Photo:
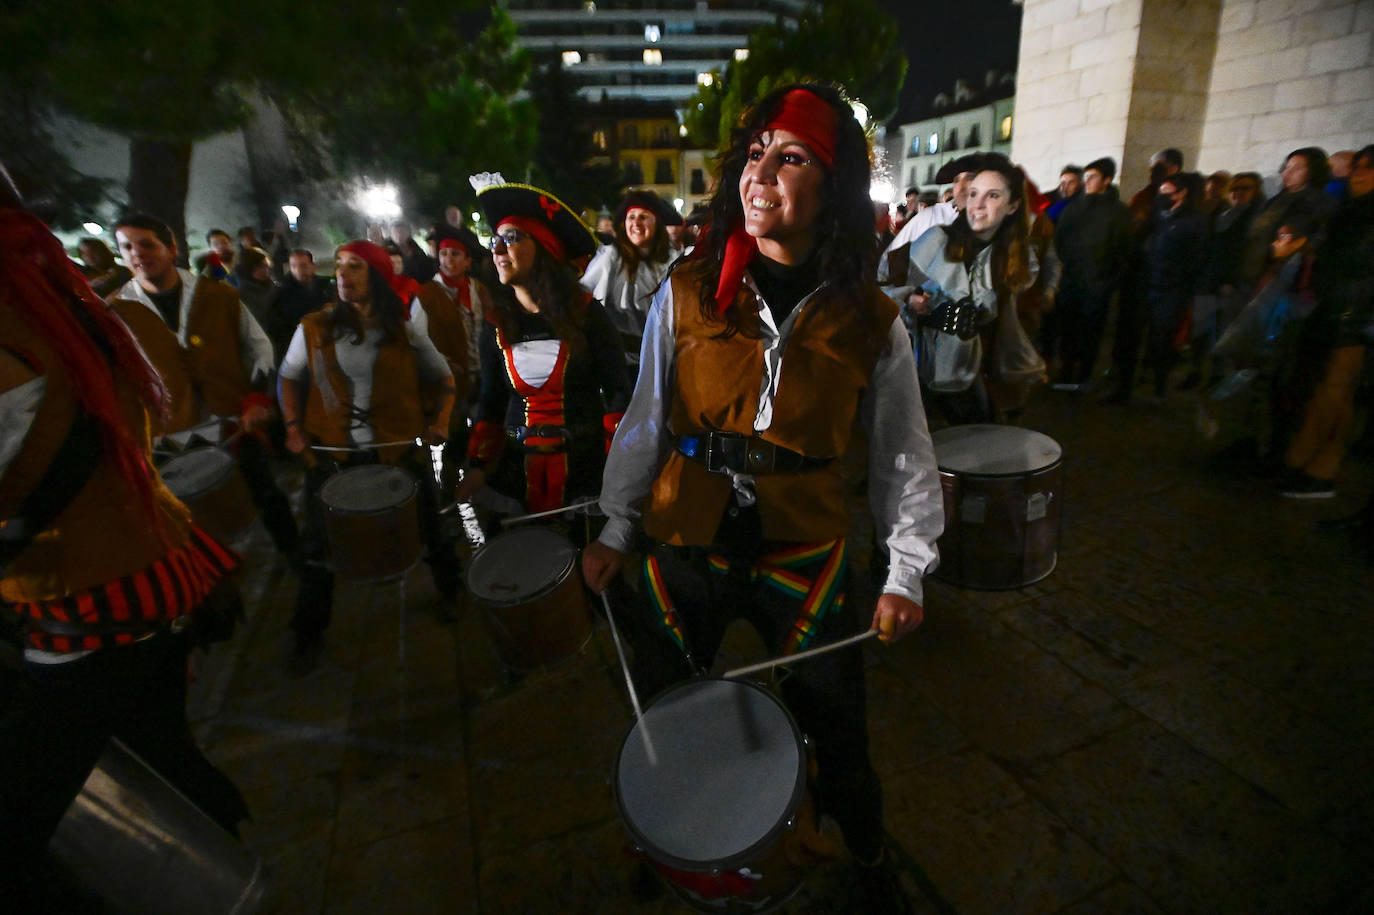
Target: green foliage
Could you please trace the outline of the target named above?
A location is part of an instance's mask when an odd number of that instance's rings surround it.
[[[748,105],[778,86],[800,81],[816,81],[840,84],[851,97],[864,103],[871,113],[870,124],[885,120],[895,112],[908,63],[900,45],[896,23],[871,0],[831,0],[809,3],[794,32],[774,23],[751,32],[748,59],[731,62],[710,86],[702,87],[689,103],[686,120],[692,144],[710,149],[722,145]]]

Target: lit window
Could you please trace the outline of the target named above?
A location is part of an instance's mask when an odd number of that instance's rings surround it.
[[[657,49],[645,49],[643,52],[643,63],[647,65],[662,65],[662,52]]]
[[[586,0],[583,5],[584,12],[591,14],[595,13],[597,9],[596,3],[591,0]]]
[[[607,149],[607,136],[605,130],[596,130],[593,134],[593,143],[596,148],[603,150]]]
[[[939,150],[939,137],[937,132],[932,132],[927,139],[926,150],[928,154],[936,154]]]
[[[919,157],[922,153],[922,137],[918,134],[913,137],[911,147],[910,156]]]
[[[699,73],[697,77],[697,81],[700,86],[707,87],[711,86],[715,80],[711,73]]]
[[[562,63],[566,66],[571,66],[580,64],[582,59],[580,52],[573,50],[562,52]]]
[[[734,60],[740,62],[747,60],[749,56],[749,49],[745,48],[734,49]]]
[[[688,135],[688,130],[687,125],[683,124],[679,126],[679,136],[684,138]]]
[[[644,32],[644,40],[655,44],[661,39],[661,31],[660,26],[653,24],[645,25]]]
[[[1002,119],[1000,127],[1000,139],[1005,141],[1010,139],[1012,134],[1012,116],[1008,115]]]

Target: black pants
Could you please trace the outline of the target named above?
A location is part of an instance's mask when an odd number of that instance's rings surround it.
[[[782,683],[782,697],[805,734],[812,739],[817,757],[820,811],[835,817],[851,852],[864,861],[878,857],[882,846],[881,787],[868,755],[865,684],[861,651],[843,649],[797,664]],[[734,570],[724,575],[708,569],[706,549],[659,546],[653,551],[696,664],[709,669],[729,623],[743,616],[759,633],[772,654],[778,653],[797,615],[800,601]],[[658,612],[645,598],[649,626],[636,627],[650,636],[637,640],[632,676],[643,701],[695,673],[674,640],[652,620]],[[861,629],[851,609],[832,610],[822,621],[811,645],[819,645],[854,634]],[[764,553],[787,544],[764,544]]]
[[[245,434],[234,443],[236,462],[248,485],[250,494],[277,549],[286,556],[293,556],[299,544],[299,532],[289,501],[277,484],[271,468],[266,446],[255,435]]]
[[[42,900],[46,891],[36,876],[42,873],[46,846],[68,806],[78,793],[111,736],[119,739],[208,815],[232,834],[249,812],[243,798],[231,781],[208,761],[196,745],[185,714],[188,641],[165,632],[127,646],[104,649],[74,661],[53,665],[28,663],[0,708],[0,901],[10,911],[38,911],[42,908],[9,907],[15,899]]]
[[[935,408],[949,425],[981,424],[993,422],[994,416],[986,384],[980,373],[966,390],[958,392],[937,392],[922,388],[922,399]]]
[[[1091,380],[1109,310],[1112,294],[1110,290],[1096,293],[1073,287],[1065,287],[1060,293],[1053,313],[1057,315],[1058,346],[1062,364],[1061,378],[1065,383],[1084,384]]]
[[[326,565],[329,555],[325,524],[325,510],[318,494],[328,479],[342,469],[375,462],[375,457],[359,455],[356,459],[344,463],[322,461],[305,473],[305,522],[302,534],[302,551],[304,562],[291,628],[301,637],[318,636],[328,627],[332,614],[334,574]],[[453,541],[445,537],[439,510],[438,488],[425,451],[422,458],[401,463],[416,480],[418,485],[417,504],[420,528],[435,586],[442,598],[448,600],[456,597],[461,583],[461,572],[454,549]]]

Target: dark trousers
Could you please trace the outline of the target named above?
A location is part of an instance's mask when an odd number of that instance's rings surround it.
[[[922,399],[935,408],[949,425],[981,424],[993,422],[994,417],[986,383],[980,373],[966,391],[954,392],[937,392],[922,388]]]
[[[185,714],[188,641],[164,632],[127,646],[104,649],[62,665],[28,664],[0,705],[0,897],[9,911],[39,911],[22,906],[8,909],[14,899],[42,899],[46,888],[34,884],[43,870],[44,849],[71,801],[75,798],[110,738],[118,738],[209,816],[232,834],[249,812],[243,798],[231,781],[208,761],[196,745]]]
[[[866,722],[866,692],[861,651],[842,649],[795,665],[782,682],[782,697],[801,728],[813,741],[818,765],[819,810],[836,818],[851,852],[865,861],[878,857],[882,846],[881,786],[869,758]],[[728,624],[742,616],[754,626],[773,655],[779,651],[796,617],[801,602],[761,582],[752,582],[736,565],[725,575],[709,570],[706,549],[659,546],[653,551],[696,664],[705,669],[712,664]],[[694,673],[683,653],[655,620],[658,611],[645,598],[648,636],[638,639],[632,674],[642,701]],[[857,633],[860,627],[851,609],[834,609],[822,620],[812,647]],[[784,545],[763,545],[764,552]]]
[[[288,499],[277,484],[273,474],[266,447],[256,435],[246,434],[235,441],[235,454],[238,466],[248,484],[249,492],[278,551],[292,557],[299,544],[299,534],[295,518]]]
[[[305,522],[301,537],[304,564],[291,627],[300,637],[318,636],[328,627],[332,614],[334,574],[327,565],[329,554],[325,523],[325,509],[318,495],[327,480],[342,469],[375,462],[373,456],[359,456],[354,460],[346,462],[321,461],[305,473]],[[445,536],[439,510],[439,495],[426,449],[422,457],[402,464],[418,483],[417,504],[420,529],[435,586],[443,600],[450,600],[457,595],[461,582],[461,572],[452,541]]]
[[[1062,289],[1056,303],[1058,346],[1062,367],[1061,376],[1064,383],[1083,384],[1091,380],[1110,306],[1112,291],[1096,292],[1070,286]]]
[[[1149,309],[1148,302],[1140,285],[1143,281],[1133,273],[1123,284],[1120,293],[1118,315],[1112,353],[1115,382],[1119,391],[1129,392],[1133,384],[1144,334],[1149,321]]]

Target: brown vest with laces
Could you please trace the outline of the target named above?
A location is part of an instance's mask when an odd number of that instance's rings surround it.
[[[426,432],[426,417],[417,360],[407,338],[403,335],[379,345],[372,372],[372,390],[369,414],[374,442],[409,441]],[[349,446],[348,430],[351,424],[352,404],[348,378],[338,363],[333,335],[326,322],[327,308],[305,316],[300,323],[307,349],[309,378],[303,428],[323,445],[341,447]],[[378,449],[380,459],[393,464],[408,453],[408,447]]]
[[[772,422],[761,438],[810,457],[835,458],[825,467],[808,472],[759,475],[755,482],[764,536],[772,540],[811,542],[845,536],[848,525],[844,504],[842,456],[846,453],[873,370],[885,346],[897,306],[875,289],[864,303],[843,303],[821,291],[801,309],[783,353]],[[724,323],[702,320],[697,291],[701,267],[689,264],[672,274],[675,336],[674,376],[668,414],[669,431],[674,436],[715,430],[751,435],[764,372],[764,343],[741,334],[720,339]],[[678,545],[706,545],[712,541],[732,490],[729,476],[711,472],[674,450],[660,471],[644,509],[644,530],[655,539]],[[749,287],[743,284],[734,302],[743,314],[756,315],[759,305]]]

